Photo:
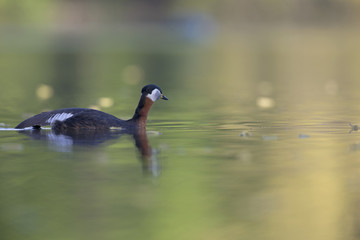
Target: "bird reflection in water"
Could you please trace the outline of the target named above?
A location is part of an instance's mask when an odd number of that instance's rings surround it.
[[[85,131],[69,129],[65,131],[58,131],[47,129],[33,129],[18,132],[27,135],[36,140],[41,140],[47,142],[50,149],[60,152],[73,152],[75,146],[95,147],[109,141],[117,139],[124,135],[128,135],[132,136],[141,156],[140,157],[141,162],[144,173],[149,173],[154,176],[158,176],[160,174],[161,166],[158,159],[156,151],[149,144],[147,136],[146,128],[142,127],[136,127],[132,129],[120,129],[122,128],[103,130],[87,130]]]

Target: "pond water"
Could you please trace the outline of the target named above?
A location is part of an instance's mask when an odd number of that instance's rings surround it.
[[[130,42],[123,48],[96,42],[90,46],[72,49],[51,46],[33,50],[12,48],[3,43],[0,58],[2,68],[0,106],[0,193],[0,226],[2,239],[242,239],[358,239],[360,230],[360,191],[360,137],[356,124],[360,124],[359,70],[360,54],[358,47],[359,34],[352,32],[301,30],[294,32],[282,29],[272,34],[265,31],[229,35],[205,44],[189,43],[163,49]],[[131,116],[139,98],[141,86],[150,83],[157,83],[170,101],[156,101],[150,113],[147,129],[147,143],[151,148],[150,155],[145,161],[133,135],[93,136],[85,142],[54,134],[50,129],[18,132],[10,129],[30,115],[46,110],[67,107],[95,107],[124,119]]]

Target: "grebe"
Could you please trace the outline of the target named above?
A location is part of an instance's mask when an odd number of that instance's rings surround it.
[[[168,100],[168,98],[164,95],[159,87],[154,84],[144,86],[142,89],[140,100],[132,118],[128,120],[122,120],[112,115],[97,110],[84,108],[67,108],[41,113],[27,119],[22,122],[15,127],[17,129],[21,129],[29,127],[37,129],[41,128],[43,126],[51,126],[53,130],[55,130],[59,132],[71,130],[107,130],[111,128],[128,128],[141,127],[145,128],[148,114],[151,107],[154,102],[159,99]]]

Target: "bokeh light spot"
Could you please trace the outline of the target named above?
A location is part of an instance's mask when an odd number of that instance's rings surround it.
[[[103,98],[99,98],[98,103],[99,106],[101,107],[108,108],[112,106],[113,106],[114,102],[113,99],[112,99],[108,97],[101,97]]]
[[[258,98],[257,98],[256,102],[257,106],[263,109],[266,109],[271,108],[275,106],[275,102],[272,98],[266,97],[260,97]]]
[[[37,97],[41,100],[46,100],[52,97],[54,92],[52,87],[48,85],[44,84],[42,84],[37,88],[36,93]]]

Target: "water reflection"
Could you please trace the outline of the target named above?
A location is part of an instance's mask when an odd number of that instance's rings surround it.
[[[133,129],[119,129],[84,131],[74,130],[60,131],[62,132],[46,129],[34,129],[23,131],[19,131],[19,133],[27,135],[33,139],[47,142],[49,149],[60,152],[74,152],[74,146],[94,147],[108,141],[117,139],[124,135],[130,135],[133,137],[135,145],[140,153],[140,159],[144,173],[149,173],[154,176],[159,176],[161,167],[158,159],[156,150],[151,147],[147,137],[147,133],[145,128],[135,128]]]

